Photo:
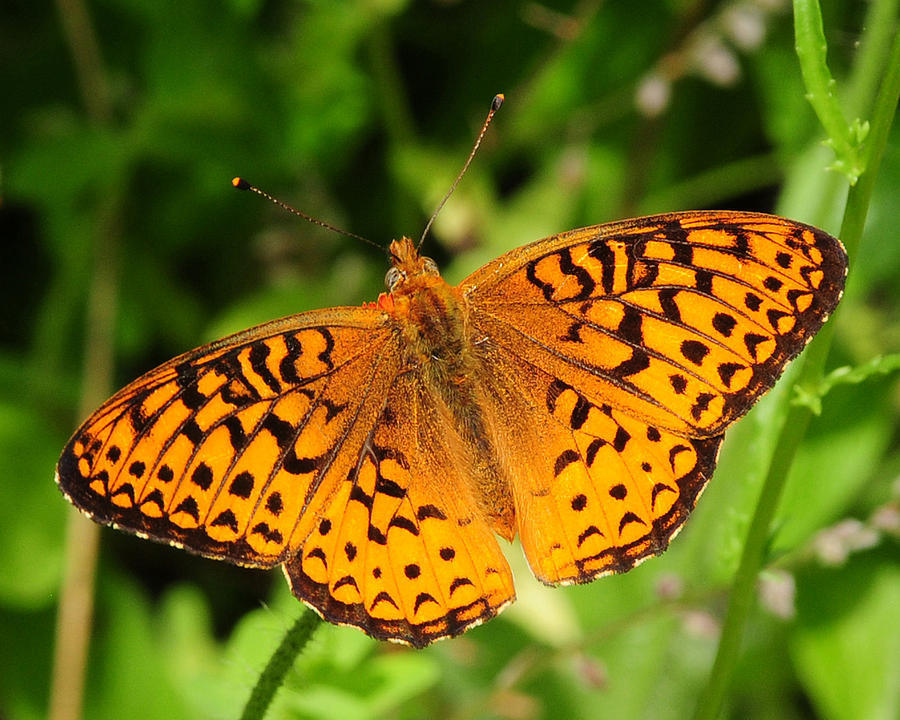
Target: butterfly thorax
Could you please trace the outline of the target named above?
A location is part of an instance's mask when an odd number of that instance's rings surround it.
[[[410,239],[404,238],[391,244],[392,267],[386,278],[390,292],[389,298],[379,303],[382,308],[389,310],[395,319],[402,338],[405,361],[408,367],[421,371],[428,380],[441,385],[460,386],[473,374],[474,359],[469,351],[469,341],[467,337],[468,315],[465,303],[460,292],[442,279],[433,260],[419,255]]]
[[[406,367],[420,378],[423,390],[442,403],[465,449],[461,461],[466,463],[476,496],[482,499],[485,512],[497,532],[510,539],[514,533],[513,501],[508,478],[496,459],[499,455],[492,420],[484,414],[488,405],[484,389],[477,380],[484,375],[470,321],[468,306],[460,291],[443,280],[433,260],[419,255],[411,240],[403,238],[391,244],[392,268],[388,275],[390,294],[379,302],[379,306],[389,311],[396,320]]]

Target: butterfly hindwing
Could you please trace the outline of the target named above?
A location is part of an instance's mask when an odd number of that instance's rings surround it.
[[[314,606],[330,621],[358,626],[374,637],[395,639],[420,647],[438,638],[454,635],[497,614],[514,596],[511,573],[493,533],[480,512],[462,471],[466,467],[451,423],[415,372],[399,375],[371,434],[359,450],[356,466],[323,511],[320,522],[285,568],[294,593]]]
[[[549,584],[585,582],[604,574],[626,571],[642,560],[663,551],[695,505],[713,470],[722,435],[692,440],[649,425],[605,403],[595,403],[578,390],[530,364],[502,346],[484,342],[485,364],[492,369],[488,387],[506,389],[488,394],[490,406],[499,418],[497,442],[503,454],[515,460],[507,465],[513,491],[518,535],[535,576]]]

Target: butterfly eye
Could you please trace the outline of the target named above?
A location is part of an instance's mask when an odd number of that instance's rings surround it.
[[[423,271],[427,274],[435,275],[439,275],[439,270],[436,262],[432,259],[428,257],[422,257],[423,267]]]
[[[386,273],[384,282],[389,291],[393,291],[394,287],[406,276],[401,270],[396,267],[390,267]]]

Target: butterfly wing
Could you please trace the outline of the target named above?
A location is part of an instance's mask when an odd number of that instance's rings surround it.
[[[498,434],[501,445],[513,460],[509,464],[519,536],[534,574],[547,584],[586,582],[606,573],[627,571],[645,558],[661,553],[686,519],[711,476],[722,435],[705,438],[687,438],[649,424],[607,404],[593,402],[584,393],[532,365],[524,367],[516,353],[497,347],[488,351],[494,383],[510,388],[502,403],[494,403],[505,431]]]
[[[534,456],[534,446],[550,449],[531,461],[538,469],[519,472],[514,489],[522,542],[536,575],[549,582],[585,581],[605,572],[625,571],[642,558],[661,552],[686,518],[713,469],[722,432],[772,386],[788,361],[801,351],[839,301],[846,272],[846,254],[838,241],[815,228],[767,215],[725,212],[667,214],[576,230],[513,251],[477,271],[459,286],[471,305],[473,326],[486,338],[483,348],[499,386],[511,384],[518,390],[504,412],[531,417],[531,424],[507,439],[513,455]]]
[[[72,502],[97,521],[210,556],[249,566],[269,567],[283,561],[311,525],[309,520],[335,491],[323,481],[346,463],[343,450],[363,443],[365,422],[373,423],[384,402],[385,389],[398,371],[394,336],[380,312],[371,309],[337,308],[273,321],[177,357],[136,380],[107,401],[75,433],[58,461],[57,483]]]
[[[111,398],[78,429],[63,452],[57,471],[57,482],[71,501],[95,520],[207,556],[249,566],[268,567],[284,562],[294,593],[331,621],[359,626],[372,635],[420,645],[456,633],[494,614],[514,596],[510,574],[497,543],[467,497],[441,483],[458,483],[440,423],[409,384],[413,374],[401,375],[402,356],[397,325],[376,308],[338,308],[303,314],[265,324],[183,355],[144,375]]]
[[[419,648],[440,637],[452,636],[497,614],[515,595],[508,565],[464,478],[465,452],[442,403],[434,398],[415,371],[398,376],[393,384],[385,407],[358,455],[357,467],[349,482],[343,483],[315,531],[285,568],[295,595],[312,600],[332,622],[361,626],[374,637],[400,640]]]

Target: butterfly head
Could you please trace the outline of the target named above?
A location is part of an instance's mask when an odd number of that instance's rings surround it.
[[[415,278],[424,277],[439,277],[439,271],[437,265],[433,259],[420,255],[413,242],[410,238],[404,237],[399,240],[392,241],[389,250],[391,265],[385,276],[385,284],[389,293],[395,293],[406,283]]]
[[[437,265],[432,258],[421,256],[412,240],[406,237],[391,242],[389,249],[391,265],[385,276],[385,284],[388,292],[380,295],[374,306],[395,315],[407,316],[411,302],[415,302],[414,298],[426,296],[440,286],[448,287],[441,277]]]

